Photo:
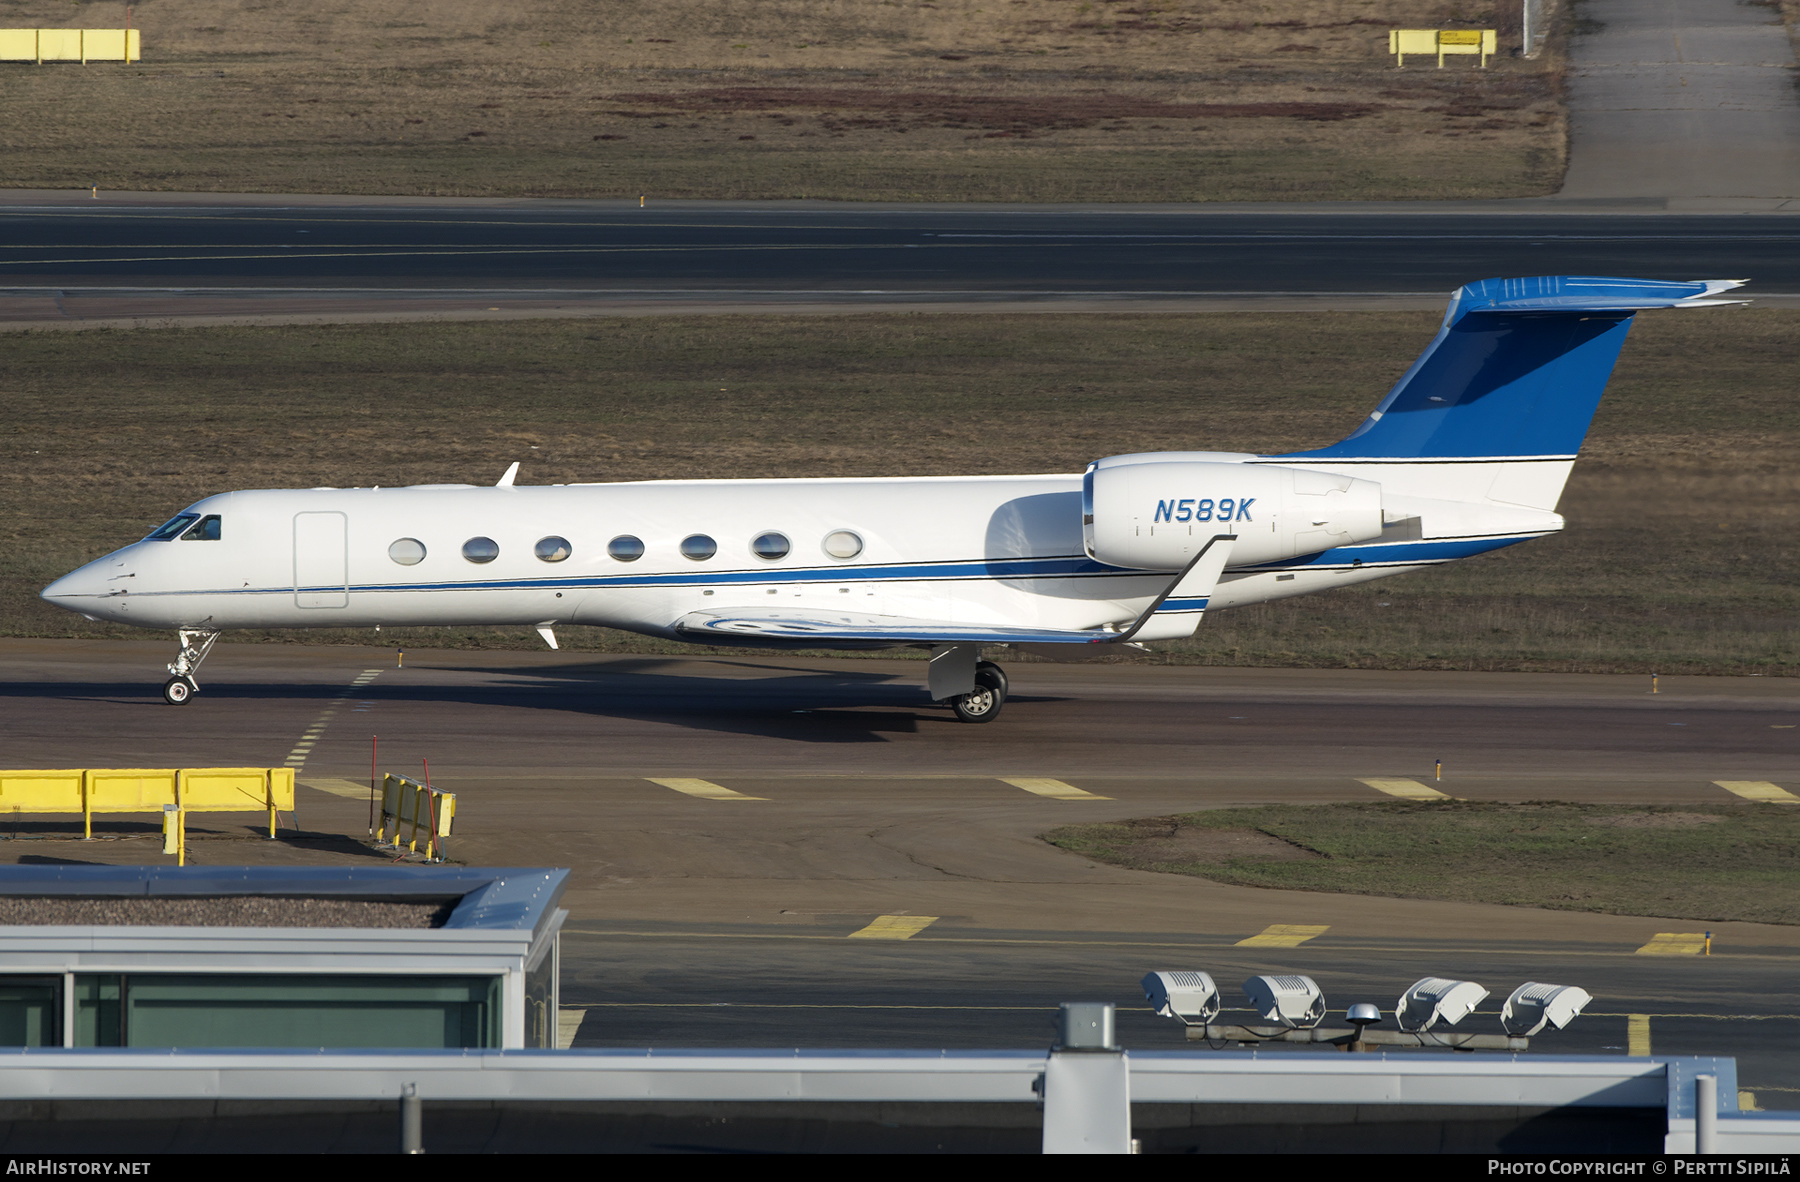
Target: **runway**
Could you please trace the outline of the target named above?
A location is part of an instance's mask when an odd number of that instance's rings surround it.
[[[165,319],[256,320],[322,318],[394,319],[432,315],[573,315],[726,310],[852,311],[888,307],[1084,310],[1188,310],[1204,307],[1436,307],[1460,283],[1493,275],[1566,274],[1750,278],[1759,297],[1800,297],[1800,221],[1773,212],[1669,213],[1658,203],[1519,202],[1417,207],[870,207],[822,203],[398,202],[220,197],[155,202],[126,197],[77,202],[14,194],[0,204],[0,323],[41,326]]]
[[[1768,781],[1800,792],[1800,681],[1763,678],[1665,678],[1652,696],[1647,678],[1009,663],[1013,694],[997,723],[966,727],[926,702],[919,661],[605,657],[568,652],[419,652],[273,645],[221,645],[204,669],[196,702],[177,711],[159,699],[164,643],[0,640],[12,766],[296,765],[302,834],[270,843],[230,818],[200,820],[190,848],[203,863],[364,861],[371,735],[379,735],[381,768],[416,773],[429,758],[433,783],[459,794],[451,857],[473,864],[571,867],[562,995],[571,1035],[582,1045],[1040,1046],[1059,1000],[1115,1000],[1128,1047],[1181,1046],[1179,1029],[1145,1011],[1135,983],[1149,969],[1206,968],[1237,1004],[1236,983],[1255,972],[1305,972],[1318,979],[1334,1009],[1361,999],[1388,1006],[1410,981],[1428,974],[1475,978],[1494,991],[1488,1010],[1524,979],[1582,985],[1597,996],[1588,1015],[1538,1050],[1738,1055],[1741,1085],[1765,1107],[1800,1107],[1800,1015],[1790,1003],[1800,929],[1245,889],[1097,865],[1037,840],[1053,826],[1234,804],[1382,798],[1365,780],[1410,779],[1469,799],[1712,802],[1734,799],[1714,781]],[[19,822],[4,857],[160,862],[155,839],[114,825],[85,845],[54,822]],[[1693,955],[1656,936],[1711,927],[1713,955]],[[1307,929],[1252,945],[1273,924]]]

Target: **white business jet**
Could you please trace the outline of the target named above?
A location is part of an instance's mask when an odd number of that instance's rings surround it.
[[[237,491],[204,498],[137,542],[66,575],[42,591],[44,599],[93,619],[178,631],[180,647],[163,694],[173,705],[190,701],[200,665],[224,629],[393,625],[526,625],[554,648],[556,624],[590,624],[709,644],[845,649],[904,646],[930,649],[929,694],[969,723],[993,720],[1008,694],[1005,672],[980,656],[983,645],[1065,653],[1194,635],[1204,612],[1344,586],[1475,555],[1562,529],[1555,507],[1636,311],[1742,302],[1712,298],[1744,281],[1674,282],[1565,276],[1479,281],[1455,292],[1437,337],[1359,429],[1330,448],[1280,456],[1188,450],[1107,457],[1072,475],[640,482],[517,487],[515,463],[495,486]]]

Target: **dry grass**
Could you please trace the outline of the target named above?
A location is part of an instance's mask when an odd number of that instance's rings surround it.
[[[0,359],[5,461],[0,467],[0,632],[17,635],[140,635],[93,625],[41,603],[35,592],[56,575],[130,540],[197,497],[233,488],[493,480],[515,458],[526,483],[679,477],[1075,472],[1098,455],[1169,448],[1299,449],[1347,434],[1430,338],[1437,318],[1425,313],[1334,313],[1309,318],[1301,335],[1291,314],[733,317],[12,334]],[[1789,389],[1795,312],[1727,309],[1679,316],[1646,315],[1635,328],[1563,505],[1568,532],[1453,566],[1348,590],[1211,615],[1196,640],[1161,647],[1160,659],[1187,662],[1381,667],[1794,673],[1800,666],[1800,480],[1791,463],[1800,439]],[[431,632],[432,643],[535,645],[526,631]],[[657,651],[657,642],[577,629],[564,639],[577,646]]]
[[[1517,58],[1517,4],[1431,0],[682,0],[539,1],[500,6],[463,0],[370,0],[302,5],[236,0],[146,0],[135,7],[145,46],[140,64],[0,65],[5,184],[17,187],[404,194],[1043,201],[1523,196],[1554,191],[1564,166],[1560,31],[1539,61]],[[1395,69],[1385,47],[1388,27],[1499,26],[1506,51],[1480,71],[1468,57]],[[0,0],[0,26],[119,26],[120,6]]]
[[[1245,886],[1471,902],[1707,921],[1800,924],[1800,893],[1795,839],[1800,837],[1800,811],[1752,804],[1694,805],[1673,809],[1538,802],[1522,804],[1452,801],[1428,803],[1395,802],[1223,809],[1185,815],[1066,827],[1044,835],[1046,841],[1086,857],[1135,869],[1184,874]]]

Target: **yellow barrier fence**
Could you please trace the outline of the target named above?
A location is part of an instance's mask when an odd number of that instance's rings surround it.
[[[400,829],[403,824],[410,825],[410,833],[406,848],[407,852],[416,852],[422,829],[426,838],[426,854],[429,859],[443,860],[441,838],[451,835],[456,799],[454,794],[440,791],[404,776],[388,773],[383,777],[381,823],[376,835],[377,842],[398,849],[401,845]],[[387,837],[392,822],[392,837]]]
[[[139,60],[140,31],[136,29],[0,29],[0,61],[29,61],[41,64],[45,61],[116,61],[133,62]]]
[[[85,839],[92,839],[92,819],[95,813],[173,812],[178,848],[165,851],[178,854],[185,865],[185,815],[189,812],[267,811],[271,840],[276,836],[277,812],[295,810],[294,768],[98,769],[0,770],[0,812],[82,814]],[[165,816],[165,834],[170,824]]]
[[[1464,29],[1460,30],[1414,29],[1390,30],[1389,52],[1397,57],[1397,65],[1403,69],[1405,55],[1436,55],[1438,68],[1443,68],[1445,55],[1479,55],[1481,68],[1486,67],[1488,57],[1496,53],[1497,35],[1495,30]]]

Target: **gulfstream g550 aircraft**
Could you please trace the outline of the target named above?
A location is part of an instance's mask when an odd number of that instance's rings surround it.
[[[1070,475],[652,482],[515,487],[516,463],[495,486],[238,491],[204,498],[138,542],[57,579],[42,597],[87,617],[178,631],[181,648],[163,692],[171,704],[190,700],[200,664],[223,629],[379,625],[528,625],[553,646],[555,624],[592,624],[705,643],[841,648],[929,647],[929,693],[971,723],[994,719],[1007,694],[1005,673],[980,657],[981,646],[1095,646],[1192,636],[1206,611],[1339,587],[1482,553],[1562,529],[1558,500],[1636,311],[1737,302],[1711,298],[1743,281],[1675,282],[1564,276],[1480,281],[1455,292],[1436,338],[1365,422],[1342,443],[1289,456],[1184,450],[1105,457]]]

